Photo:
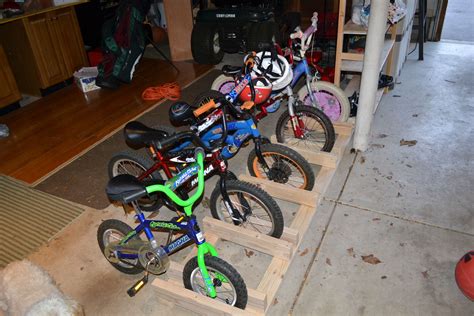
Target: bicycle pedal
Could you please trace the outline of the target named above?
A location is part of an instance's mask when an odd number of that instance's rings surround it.
[[[135,283],[132,287],[127,290],[127,294],[131,297],[133,297],[147,284],[148,280],[148,273],[146,273],[144,277]]]

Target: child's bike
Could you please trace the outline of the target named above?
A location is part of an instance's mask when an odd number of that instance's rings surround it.
[[[274,237],[279,238],[283,232],[284,222],[282,213],[277,203],[267,192],[254,185],[240,180],[228,169],[226,160],[218,148],[220,143],[215,138],[211,148],[193,133],[189,132],[206,152],[204,174],[206,178],[218,174],[220,178],[209,199],[209,207],[213,217],[252,230]],[[186,165],[195,161],[192,149],[188,148],[191,137],[180,144],[175,148],[164,151],[157,148],[156,142],[164,138],[175,137],[175,131],[163,128],[152,129],[139,122],[133,121],[125,125],[124,132],[126,142],[136,148],[146,147],[152,156],[153,160],[134,151],[127,151],[119,153],[113,156],[109,163],[109,171],[111,178],[120,174],[130,174],[143,181],[151,181],[164,178],[171,179],[173,175],[182,170]],[[163,203],[156,195],[148,198],[143,198],[138,201],[143,211],[154,211],[161,207]],[[182,185],[177,191],[183,196],[194,189],[198,180],[194,177]],[[226,138],[226,133],[222,133],[221,139]],[[169,208],[173,205],[165,205]]]
[[[305,76],[305,85],[297,92],[298,100],[304,105],[310,107],[315,107],[322,110],[332,122],[346,122],[350,113],[350,105],[348,99],[340,88],[331,83],[318,80],[318,72],[316,68],[309,65],[306,56],[307,50],[312,47],[313,34],[317,31],[317,15],[316,11],[313,15],[311,26],[303,33],[298,26],[291,35],[288,43],[288,47],[282,50],[278,45],[275,49],[288,59],[291,65],[296,65],[292,71],[291,88],[294,88],[303,76]],[[216,78],[212,84],[211,89],[227,94],[235,85],[235,79],[229,71],[224,71],[224,73]],[[272,97],[265,106],[269,109],[268,112],[276,111],[279,106],[280,97],[277,96]],[[293,43],[295,39],[300,39],[300,43]]]
[[[197,247],[197,256],[189,260],[186,264],[183,271],[183,283],[186,288],[236,307],[244,309],[247,303],[247,289],[244,281],[240,275],[230,264],[219,258],[216,249],[206,241],[193,214],[193,204],[202,196],[204,189],[204,150],[197,147],[195,154],[197,162],[191,164],[168,181],[146,186],[132,175],[120,175],[111,179],[108,184],[106,192],[111,200],[126,203],[131,203],[135,210],[139,225],[133,229],[125,223],[113,219],[104,221],[98,228],[98,241],[101,251],[109,262],[119,271],[129,274],[137,274],[145,270],[145,276],[127,291],[130,296],[134,296],[148,281],[148,274],[163,274],[169,266],[169,256],[194,243]],[[180,206],[184,212],[178,212],[178,216],[169,221],[153,220],[146,220],[136,201],[144,196],[159,194],[162,199],[171,201],[175,204]],[[180,198],[174,191],[197,174],[198,184],[196,192],[185,200]],[[189,132],[185,132],[155,143],[159,149],[165,149],[173,146],[182,139],[191,137]],[[169,231],[167,245],[159,246],[151,230]],[[171,240],[174,233],[181,233],[181,237]],[[139,237],[143,231],[148,240],[143,240]]]

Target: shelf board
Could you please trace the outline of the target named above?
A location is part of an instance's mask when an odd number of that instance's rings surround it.
[[[350,20],[344,25],[343,34],[348,35],[365,35],[367,34],[367,30],[364,26],[358,25],[352,22],[352,20]],[[391,25],[387,23],[386,32],[390,29]]]
[[[349,20],[344,26],[343,32],[344,34],[353,35],[365,35],[367,34],[367,30],[364,26],[358,25],[352,22],[352,20]]]
[[[342,60],[341,66],[341,70],[344,71],[358,72],[362,72],[363,66],[363,60],[359,61],[353,60]],[[395,41],[391,39],[388,39],[384,41],[384,45],[381,56],[379,71],[381,71],[388,57],[393,46]]]

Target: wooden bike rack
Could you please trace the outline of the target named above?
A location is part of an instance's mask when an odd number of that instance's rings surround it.
[[[274,197],[300,205],[290,226],[285,228],[280,239],[275,238],[223,222],[206,216],[203,221],[203,228],[207,241],[214,244],[221,239],[246,247],[273,257],[264,275],[256,289],[248,288],[248,302],[245,311],[196,293],[183,287],[182,280],[182,273],[185,263],[197,253],[195,247],[182,263],[171,261],[170,267],[167,272],[168,281],[157,278],[151,283],[158,288],[157,295],[182,307],[201,314],[232,315],[265,315],[278,290],[315,213],[319,203],[330,183],[342,158],[343,154],[351,139],[353,130],[353,125],[349,123],[334,123],[337,138],[333,149],[330,153],[322,152],[313,152],[303,148],[288,146],[294,148],[307,159],[309,163],[321,166],[315,180],[315,185],[312,191],[308,191],[289,187],[285,185],[241,174],[238,179],[257,185]],[[273,136],[272,142],[276,142]]]

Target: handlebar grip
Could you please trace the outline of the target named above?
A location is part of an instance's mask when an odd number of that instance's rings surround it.
[[[246,101],[239,107],[243,110],[250,110],[253,106],[254,108],[255,103],[252,101]]]
[[[249,67],[253,68],[255,61],[256,52],[254,51],[253,51],[249,53],[244,63],[246,67],[247,66],[251,66]]]
[[[211,99],[211,100],[202,106],[193,111],[194,116],[197,117],[210,110],[217,107],[217,105],[213,99]]]
[[[302,38],[303,34],[304,33],[300,30],[296,32],[290,34],[290,38],[293,39]]]

